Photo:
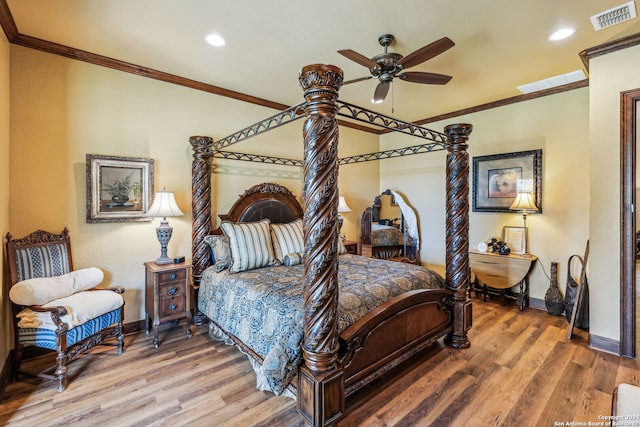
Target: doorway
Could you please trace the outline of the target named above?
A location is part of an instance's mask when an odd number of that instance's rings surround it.
[[[636,318],[640,317],[636,311],[636,212],[638,208],[636,204],[636,168],[638,163],[636,157],[636,135],[640,126],[640,88],[621,93],[621,161],[622,165],[621,176],[621,304],[621,326],[620,355],[632,358],[636,357]]]

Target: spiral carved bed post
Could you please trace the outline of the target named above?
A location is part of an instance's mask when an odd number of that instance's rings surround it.
[[[447,218],[446,223],[446,287],[454,291],[454,317],[453,332],[446,337],[446,343],[455,348],[466,348],[470,346],[467,334],[472,322],[472,307],[468,292],[470,284],[470,275],[468,251],[469,247],[469,170],[468,139],[473,127],[469,124],[455,124],[445,127],[445,132],[449,137],[446,172],[447,172],[446,203]]]
[[[305,302],[303,352],[305,364],[300,368],[298,379],[297,406],[307,425],[322,426],[335,424],[344,412],[344,380],[342,371],[337,369],[338,334],[337,325],[338,295],[338,229],[337,224],[338,188],[338,126],[336,118],[338,92],[343,80],[343,70],[331,65],[316,64],[303,67],[298,78],[306,100],[305,111],[307,118],[304,125],[304,182],[303,201],[304,213],[303,224],[305,244],[304,271],[304,298]]]
[[[199,285],[202,273],[210,264],[210,249],[204,238],[211,232],[211,160],[210,156],[213,139],[209,137],[199,136],[191,136],[190,141],[193,151],[192,174],[192,273],[193,283],[196,289]],[[195,313],[193,319],[196,326],[205,323],[205,317],[198,309],[196,293]]]

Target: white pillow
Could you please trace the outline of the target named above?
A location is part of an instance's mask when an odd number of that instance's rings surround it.
[[[346,254],[347,252],[346,245],[345,247],[344,243],[340,237],[338,240],[338,253],[339,255]]]
[[[304,252],[304,244],[302,219],[298,219],[286,224],[271,224],[271,235],[273,243],[275,258],[281,262],[283,262],[286,255],[292,253],[300,253]]]
[[[222,222],[221,227],[224,233],[229,239],[232,257],[232,263],[229,269],[231,273],[235,273],[248,270],[278,264],[274,257],[270,229],[270,219],[264,219],[260,221],[243,223]]]
[[[83,324],[91,320],[116,309],[122,306],[124,302],[123,297],[118,293],[108,290],[81,291],[70,296],[51,301],[44,307],[64,306],[67,310],[67,314],[59,318],[64,322],[68,324],[70,329]],[[50,312],[36,312],[28,308],[21,311],[17,316],[20,319],[17,325],[21,328],[39,328],[55,330],[57,327],[53,321]]]
[[[303,261],[303,253],[298,252],[296,253],[291,253],[284,256],[282,263],[286,266],[294,266],[302,263]]]
[[[76,270],[70,273],[52,277],[28,279],[17,283],[11,287],[9,294],[10,299],[16,304],[21,305],[42,305],[54,300],[72,295],[77,292],[93,288],[100,284],[104,278],[103,272],[99,268],[93,267]]]

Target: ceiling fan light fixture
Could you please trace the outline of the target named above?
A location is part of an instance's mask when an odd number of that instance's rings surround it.
[[[371,101],[371,103],[376,104],[380,104],[384,102],[384,98],[380,99],[373,98]]]
[[[559,41],[567,38],[571,36],[575,33],[575,29],[573,28],[562,28],[552,33],[548,38],[549,41]]]
[[[204,39],[207,43],[213,46],[218,47],[222,47],[226,45],[226,41],[223,37],[216,33],[210,33],[205,36]]]

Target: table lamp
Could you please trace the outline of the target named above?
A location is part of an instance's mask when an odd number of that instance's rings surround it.
[[[169,191],[158,191],[155,195],[154,200],[151,206],[145,216],[152,217],[161,217],[163,218],[160,224],[156,229],[157,238],[161,245],[161,256],[154,262],[158,265],[170,264],[174,261],[167,256],[167,246],[172,235],[172,227],[170,227],[166,218],[176,216],[180,216],[185,215],[178,206],[175,200],[174,193]]]
[[[338,213],[338,218],[339,230],[340,232],[343,223],[343,219],[341,215],[341,213],[347,212],[351,212],[351,210],[347,204],[345,199],[343,196],[339,196]]]
[[[534,212],[538,210],[533,197],[532,193],[528,192],[519,192],[515,200],[509,209],[519,211],[522,213],[523,217],[524,226],[526,229],[526,220],[528,212]]]

